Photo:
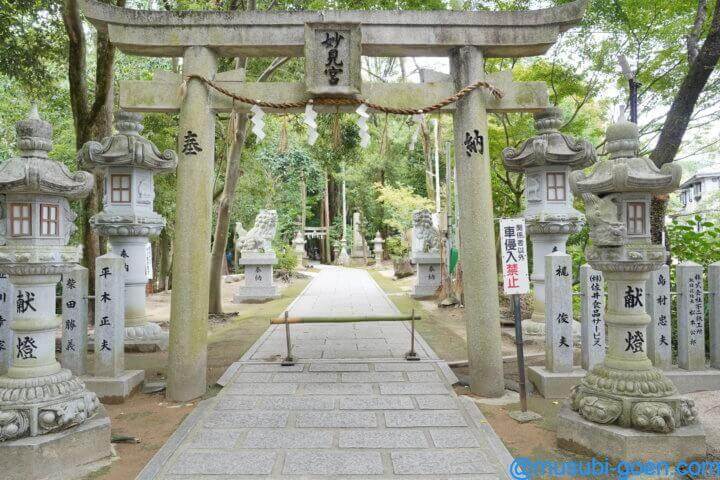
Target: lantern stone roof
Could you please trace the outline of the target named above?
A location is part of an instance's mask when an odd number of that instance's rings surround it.
[[[139,135],[143,128],[141,124],[142,117],[140,114],[120,110],[115,115],[115,126],[118,133],[105,138],[100,142],[91,141],[84,144],[78,155],[79,163],[88,169],[102,169],[107,167],[122,166],[138,167],[159,172],[166,172],[173,171],[177,166],[178,158],[176,153],[169,149],[162,152],[149,140]]]
[[[586,139],[577,139],[559,132],[559,128],[563,123],[562,111],[558,108],[552,107],[538,113],[534,114],[535,125],[538,135],[530,138],[521,144],[518,148],[510,147],[503,149],[502,154],[504,164],[506,169],[513,172],[522,172],[529,168],[546,165],[562,165],[577,169],[585,168],[596,162],[596,153],[594,147]]]
[[[609,126],[606,132],[606,150],[609,156],[597,164],[591,173],[587,174],[580,171],[574,172],[570,179],[572,189],[576,193],[592,193],[598,195],[611,193],[640,192],[659,194],[668,193],[678,188],[680,182],[682,171],[681,167],[674,163],[665,164],[660,169],[647,157],[641,157],[637,156],[639,149],[639,132],[636,124],[622,119]]]
[[[33,108],[27,119],[16,122],[17,146],[20,152],[18,157],[12,157],[0,165],[0,193],[37,194],[47,194],[60,196],[71,199],[85,198],[92,190],[94,183],[94,178],[90,173],[82,171],[72,172],[63,164],[48,157],[48,153],[52,148],[52,125],[40,118],[36,107]]]

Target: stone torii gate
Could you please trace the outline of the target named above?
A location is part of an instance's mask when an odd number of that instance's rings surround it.
[[[152,81],[125,81],[120,84],[120,108],[132,111],[179,113],[179,164],[177,170],[177,210],[167,393],[171,399],[181,401],[199,397],[206,391],[207,324],[214,144],[214,114],[235,109],[246,113],[250,108],[216,92],[193,74],[213,81],[235,95],[278,103],[302,102],[322,96],[361,97],[366,101],[385,106],[415,109],[435,103],[482,79],[505,93],[501,100],[478,88],[442,110],[454,115],[455,154],[457,169],[466,320],[472,392],[487,396],[501,396],[504,390],[492,203],[487,130],[487,112],[537,112],[549,106],[545,82],[513,82],[511,73],[484,74],[484,58],[541,56],[557,41],[558,35],[580,22],[588,0],[580,0],[558,7],[532,11],[480,12],[455,11],[337,11],[313,12],[179,12],[127,10],[90,0],[80,0],[85,15],[97,29],[108,33],[111,42],[126,54],[183,58],[182,77],[171,72],[158,73]],[[360,78],[360,55],[386,57],[409,56],[449,56],[452,80],[418,84],[363,83]],[[217,57],[305,56],[306,74],[305,83],[244,83],[243,71],[217,72]],[[339,31],[347,41],[337,51],[340,69],[328,73],[328,54],[322,42]],[[337,107],[316,105],[316,111],[335,112]],[[465,138],[476,141],[474,150],[466,147]],[[357,105],[340,106],[340,111],[353,111]],[[177,94],[184,80],[186,84],[184,97]]]

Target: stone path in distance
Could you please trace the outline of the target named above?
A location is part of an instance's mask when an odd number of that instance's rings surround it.
[[[239,362],[234,363],[219,382],[225,386],[216,397],[202,401],[140,474],[137,479],[215,479],[238,478],[311,479],[421,478],[434,479],[506,479],[512,458],[470,398],[456,396],[451,385],[457,381],[451,370],[418,335],[416,347],[422,361],[406,362],[402,357],[409,347],[409,327],[404,321],[342,324],[297,324],[290,327],[297,364],[289,367],[278,365],[285,348],[284,326],[271,326]],[[365,270],[326,266],[289,308],[290,315],[333,316],[397,314],[397,309]]]

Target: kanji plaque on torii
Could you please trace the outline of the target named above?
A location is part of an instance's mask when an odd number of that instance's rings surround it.
[[[360,65],[361,53],[361,33],[359,24],[348,23],[344,24],[308,23],[305,27],[305,79],[307,91],[312,95],[325,96],[353,96],[360,93],[361,83]]]

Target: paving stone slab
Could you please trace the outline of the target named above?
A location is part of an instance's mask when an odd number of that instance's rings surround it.
[[[232,393],[248,395],[286,395],[295,394],[298,389],[298,384],[282,384],[278,383],[274,384],[270,383],[266,384],[237,384],[233,383],[226,387],[228,392]]]
[[[440,383],[389,383],[385,384],[379,384],[380,394],[447,394],[450,392],[447,385]]]
[[[368,395],[373,394],[373,385],[371,384],[352,383],[338,384],[309,383],[303,385],[302,393],[310,395],[344,395],[348,394],[359,395]]]
[[[287,426],[289,413],[280,411],[266,411],[253,410],[237,412],[235,411],[219,411],[206,418],[205,423],[205,427],[210,428],[226,428],[231,429],[236,428],[259,427],[283,427]]]
[[[305,365],[299,364],[288,366],[283,366],[279,364],[245,364],[242,368],[242,372],[300,372],[304,370]]]
[[[488,462],[481,449],[463,451],[433,450],[411,451],[399,451],[391,452],[391,457],[394,473],[404,475],[421,475],[484,474],[495,473],[496,467]]]
[[[296,413],[295,426],[299,428],[315,427],[334,428],[368,428],[377,426],[377,417],[374,412],[344,411],[334,411],[330,412],[324,411],[310,411]]]
[[[314,363],[310,365],[310,372],[369,372],[369,364],[349,363]]]
[[[430,429],[429,432],[435,446],[441,448],[466,448],[481,447],[471,428],[453,428],[451,429]]]
[[[425,410],[441,410],[458,409],[458,405],[455,397],[448,395],[427,395],[423,396],[414,396],[419,408]]]
[[[402,382],[406,381],[403,372],[350,372],[341,374],[341,381],[344,382],[376,383],[383,382]]]
[[[293,382],[302,383],[324,383],[337,382],[339,374],[331,372],[316,372],[294,373],[290,373],[277,373],[272,377],[272,381],[276,383],[289,383]]]
[[[202,429],[188,441],[188,447],[192,449],[231,449],[237,444],[239,439],[244,435],[245,431],[241,429],[234,430]]]
[[[342,431],[338,433],[339,443],[339,448],[423,448],[429,446],[423,430],[393,429],[383,429],[379,430],[352,430]]]
[[[413,409],[414,407],[411,397],[407,396],[352,396],[348,397],[341,397],[339,400],[339,410],[386,410]]]
[[[418,372],[407,372],[406,374],[410,382],[421,383],[426,382],[430,382],[435,383],[444,381],[440,377],[436,372],[426,371],[428,372],[422,371]]]
[[[435,371],[435,367],[432,363],[424,362],[397,362],[393,363],[379,363],[375,364],[375,371],[381,372],[390,371],[410,372],[411,371]]]
[[[380,452],[344,452],[302,451],[287,451],[282,474],[326,475],[380,475],[384,473],[382,458]]]
[[[273,376],[273,373],[247,372],[240,372],[233,377],[233,381],[236,383],[266,383],[270,382]]]
[[[274,452],[260,452],[254,451],[212,452],[185,452],[169,469],[170,474],[192,475],[270,475],[278,454]]]
[[[300,430],[278,429],[252,429],[248,431],[242,446],[246,448],[272,449],[313,448],[331,448],[333,443],[334,433],[329,430],[320,430],[304,429]]]
[[[436,427],[467,426],[466,420],[460,412],[455,410],[425,410],[421,411],[389,411],[384,413],[385,417],[386,426],[390,428],[407,427]]]

